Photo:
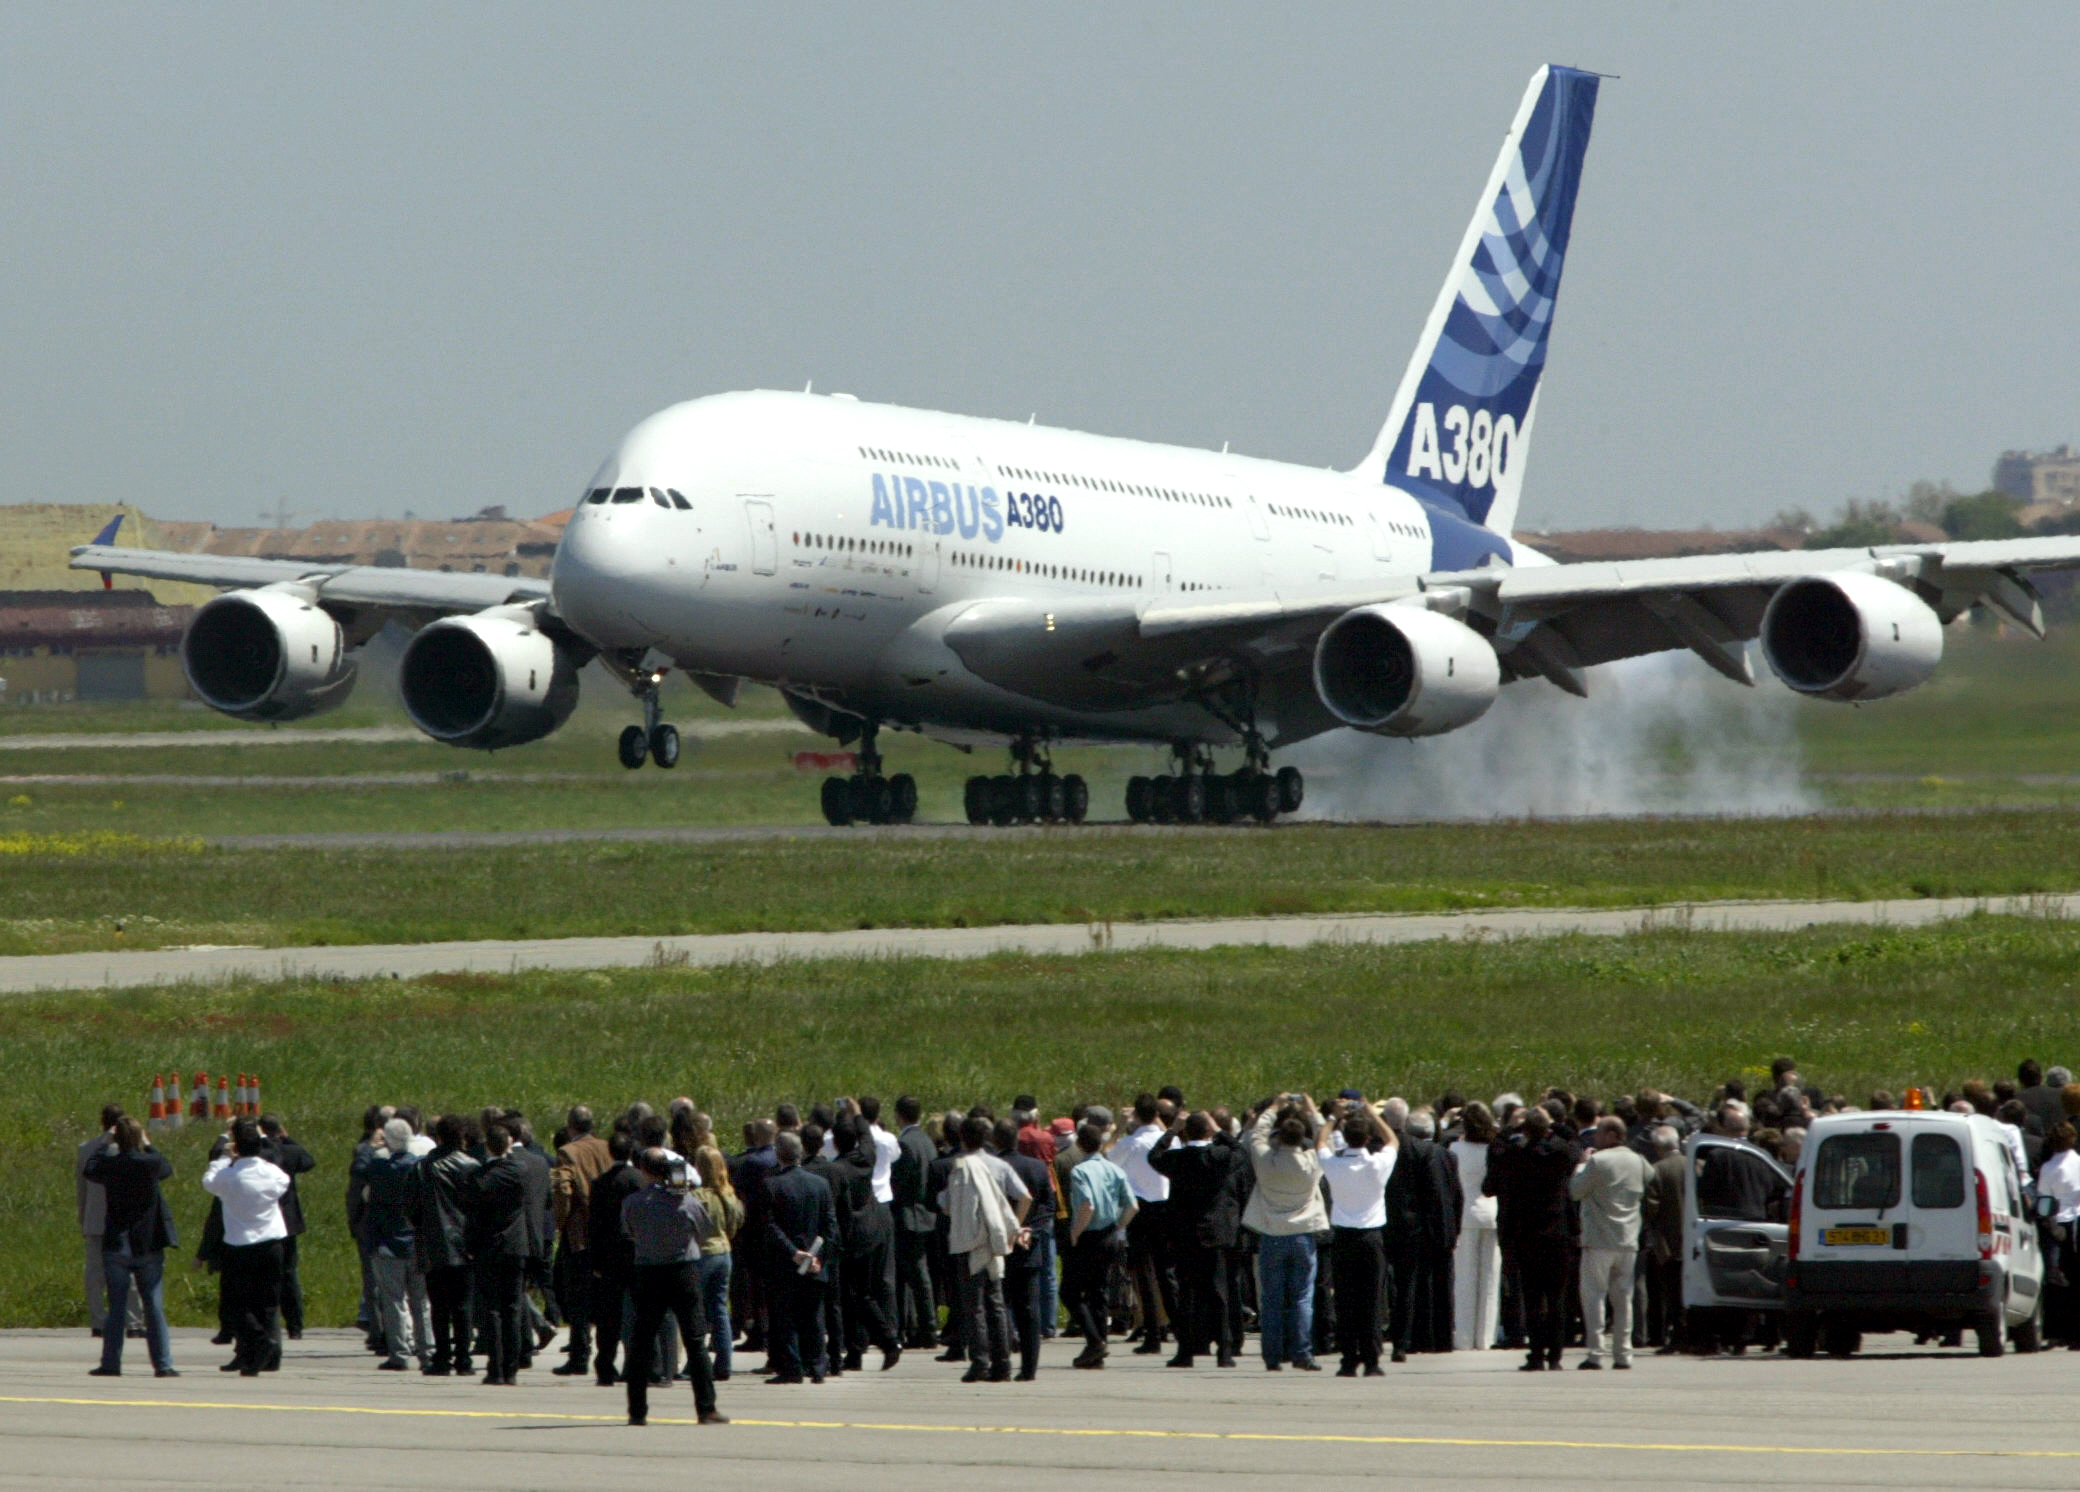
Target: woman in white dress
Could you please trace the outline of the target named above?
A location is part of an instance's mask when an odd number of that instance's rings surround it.
[[[1454,1261],[1454,1348],[1461,1351],[1487,1350],[1495,1344],[1497,1333],[1501,1260],[1497,1230],[1496,1198],[1481,1195],[1489,1156],[1497,1131],[1493,1115],[1487,1106],[1475,1100],[1462,1110],[1463,1134],[1450,1145],[1465,1201]]]

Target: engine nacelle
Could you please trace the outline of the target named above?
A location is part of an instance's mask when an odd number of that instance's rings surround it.
[[[191,689],[209,707],[243,720],[283,721],[306,717],[339,706],[351,692],[357,671],[338,622],[300,588],[289,586],[230,592],[205,603],[191,620],[181,642],[182,666]]]
[[[1385,735],[1410,737],[1440,734],[1465,726],[1482,716],[1496,700],[1500,685],[1499,661],[1491,644],[1477,632],[1454,619],[1415,606],[1373,605],[1353,609],[1330,624],[1318,639],[1314,662],[1314,684],[1324,705],[1346,725]]]
[[[579,669],[584,660],[569,646],[542,632],[532,611],[525,607],[501,607],[474,614],[440,619],[421,629],[406,647],[400,663],[399,688],[408,716],[421,731],[447,744],[488,750],[523,744],[546,736],[567,721],[579,700]]]
[[[1926,681],[1938,666],[1943,652],[1942,626],[1935,612],[1915,594],[1891,580],[1861,572],[1843,572],[1792,580],[1778,590],[1764,613],[1760,635],[1764,653],[1772,670],[1791,690],[1815,697],[1845,701],[1876,699],[1906,691]]]

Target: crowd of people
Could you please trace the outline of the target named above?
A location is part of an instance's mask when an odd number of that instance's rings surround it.
[[[1853,1105],[1806,1087],[1791,1059],[1779,1059],[1763,1092],[1729,1080],[1702,1105],[1651,1089],[1604,1103],[1559,1089],[1480,1102],[1449,1091],[1431,1103],[1280,1092],[1242,1110],[1191,1107],[1177,1087],[1048,1119],[1032,1096],[930,1115],[915,1096],[851,1098],[747,1121],[731,1155],[693,1100],[632,1104],[603,1127],[579,1104],[543,1146],[524,1113],[502,1108],[425,1117],[409,1105],[371,1107],[347,1171],[347,1218],[362,1260],[361,1328],[380,1369],[511,1385],[562,1337],[557,1373],[625,1387],[630,1423],[646,1421],[651,1388],[689,1380],[701,1423],[725,1423],[715,1392],[754,1353],[769,1384],[813,1383],[929,1351],[974,1382],[1032,1381],[1049,1337],[1077,1337],[1076,1369],[1103,1370],[1115,1341],[1181,1369],[1237,1366],[1253,1329],[1264,1369],[1375,1377],[1412,1354],[1520,1348],[1526,1372],[1556,1369],[1573,1341],[1581,1369],[1630,1369],[1635,1348],[1668,1353],[1772,1346],[1770,1318],[1682,1308],[1685,1190],[1709,1216],[1767,1217],[1778,1203],[1737,1160],[1755,1150],[1794,1170],[1811,1119]],[[316,1162],[269,1116],[236,1121],[218,1141],[200,1181],[214,1199],[199,1253],[218,1270],[224,1369],[251,1376],[280,1367],[282,1338],[302,1335],[298,1182]],[[103,1343],[99,1375],[119,1374],[125,1335],[143,1334],[155,1373],[174,1375],[160,1287],[164,1254],[178,1243],[162,1188],[173,1172],[137,1120],[111,1106],[77,1166],[89,1305]],[[2060,1200],[2057,1233],[2080,1233],[2080,1083],[2030,1061],[2012,1083],[1970,1083],[1936,1102],[2006,1123],[2025,1174]],[[2080,1351],[2080,1302],[2065,1299],[2073,1242],[2059,1241],[2046,1328]],[[1685,1138],[1701,1131],[1730,1141],[1685,1158]]]

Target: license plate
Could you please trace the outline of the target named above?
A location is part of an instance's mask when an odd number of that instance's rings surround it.
[[[1888,1246],[1891,1241],[1891,1230],[1881,1227],[1834,1227],[1823,1230],[1822,1241],[1826,1246]]]

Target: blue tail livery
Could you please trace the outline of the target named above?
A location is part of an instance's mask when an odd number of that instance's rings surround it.
[[[1441,541],[1447,529],[1507,556],[1506,544],[1487,537],[1506,536],[1516,514],[1541,377],[1598,90],[1598,74],[1549,65],[1534,75],[1370,456],[1363,470],[1414,495],[1432,512]]]

